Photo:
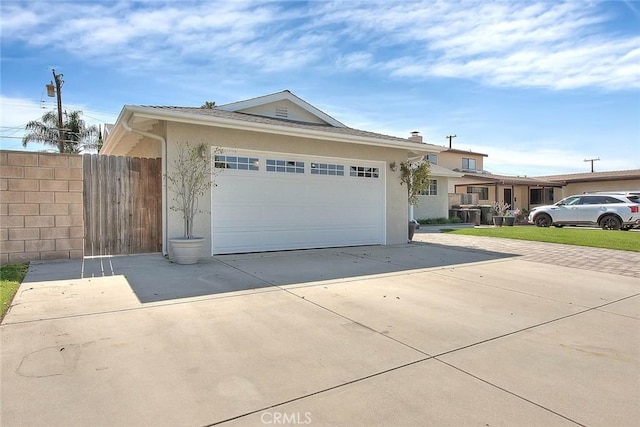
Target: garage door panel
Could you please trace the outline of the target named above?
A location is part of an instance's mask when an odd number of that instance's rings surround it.
[[[357,161],[326,159],[327,163],[343,164],[345,176],[314,175],[310,173],[310,163],[317,162],[322,158],[278,154],[248,153],[252,157],[259,157],[261,167],[259,171],[224,170],[216,176],[217,186],[212,191],[212,230],[214,254],[372,244],[384,244],[384,179],[381,172],[380,178],[349,177],[349,165]],[[305,165],[304,173],[289,173],[267,172],[263,166],[269,158],[290,158]],[[371,166],[379,167],[382,172],[385,164],[372,162]]]
[[[231,253],[271,251],[278,250],[300,249],[339,246],[375,245],[380,243],[379,239],[370,236],[378,230],[367,227],[327,228],[317,227],[309,230],[271,230],[263,229],[258,232],[247,229],[242,231],[236,230],[228,232],[218,232],[214,238],[214,246],[220,248],[218,253]],[[348,243],[342,242],[346,232],[351,236]],[[323,237],[317,236],[320,231]]]

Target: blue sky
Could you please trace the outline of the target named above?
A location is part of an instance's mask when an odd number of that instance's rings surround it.
[[[350,127],[404,137],[416,129],[432,144],[447,145],[446,135],[457,134],[452,146],[488,154],[484,168],[497,174],[534,175],[588,172],[591,166],[583,160],[599,157],[595,171],[640,169],[640,2],[630,1],[460,1],[310,1],[263,2],[236,0],[195,2],[185,1],[81,1],[1,1],[1,149],[22,149],[20,137],[27,121],[37,119],[47,110],[55,108],[54,98],[47,98],[44,85],[51,81],[51,68],[64,75],[63,104],[68,110],[81,109],[88,123],[114,122],[124,104],[198,106],[207,101],[223,104],[288,89]],[[41,150],[36,144],[28,150]]]

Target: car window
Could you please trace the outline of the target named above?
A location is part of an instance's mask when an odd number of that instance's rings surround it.
[[[630,195],[626,197],[632,202],[635,203],[640,203],[640,195]]]
[[[609,196],[604,196],[603,199],[603,203],[607,204],[614,203],[624,203],[624,201],[615,197]]]
[[[580,198],[579,196],[572,196],[574,197],[569,197],[558,202],[558,205],[575,205],[579,204]]]
[[[597,204],[601,204],[606,203],[605,200],[606,198],[602,196],[582,196],[581,200],[581,204],[592,205]]]

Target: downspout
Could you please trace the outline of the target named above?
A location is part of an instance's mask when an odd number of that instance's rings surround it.
[[[164,177],[167,172],[167,142],[165,138],[161,136],[132,128],[125,119],[122,123],[124,129],[129,132],[134,133],[153,139],[160,141],[162,145],[162,174],[163,178],[162,183],[163,188],[162,207],[163,212],[162,219],[162,249],[163,255],[168,255],[167,246],[167,232],[168,234],[167,223],[168,213],[167,208],[168,192]]]

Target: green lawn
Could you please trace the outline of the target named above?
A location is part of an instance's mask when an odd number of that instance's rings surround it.
[[[27,271],[28,264],[9,264],[0,266],[0,321],[1,321],[9,307],[14,296]]]
[[[507,238],[554,243],[614,249],[640,252],[640,233],[632,231],[621,231],[575,228],[557,228],[553,227],[545,228],[530,226],[509,227],[466,228],[450,231],[454,234]]]

